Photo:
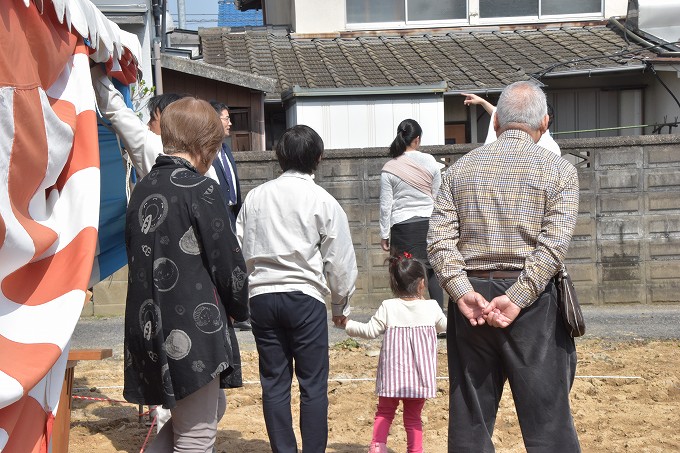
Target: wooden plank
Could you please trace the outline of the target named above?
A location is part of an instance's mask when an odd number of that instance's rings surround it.
[[[88,360],[101,360],[107,358],[112,357],[112,349],[73,349],[69,351],[68,359],[69,361]]]

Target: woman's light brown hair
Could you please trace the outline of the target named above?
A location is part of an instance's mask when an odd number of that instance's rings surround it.
[[[206,169],[210,167],[215,156],[221,145],[224,135],[224,130],[221,122],[212,106],[206,101],[191,97],[186,97],[171,103],[162,113],[160,123],[163,146],[165,154],[172,154],[184,152],[189,154],[202,164]]]

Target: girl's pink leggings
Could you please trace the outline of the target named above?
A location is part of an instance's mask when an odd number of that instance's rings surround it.
[[[423,453],[421,413],[425,402],[425,398],[399,398],[379,397],[378,405],[374,421],[373,436],[372,443],[387,443],[387,439],[390,427],[393,421],[400,400],[403,401],[403,421],[407,436],[407,441],[408,453]]]

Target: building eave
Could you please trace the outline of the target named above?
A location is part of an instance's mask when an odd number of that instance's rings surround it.
[[[170,55],[164,53],[161,57],[161,63],[162,67],[180,72],[223,82],[264,92],[272,92],[276,90],[276,81],[270,78],[243,72],[215,65],[209,64],[199,60],[193,60],[186,58]]]
[[[413,86],[362,87],[322,88],[304,88],[296,85],[290,90],[285,91],[280,95],[283,101],[299,97],[333,97],[356,96],[385,96],[404,95],[425,94],[444,93],[447,89],[447,83],[444,81],[434,84],[428,84]]]

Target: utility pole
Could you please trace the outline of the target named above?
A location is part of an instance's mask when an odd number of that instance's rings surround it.
[[[185,4],[185,0],[177,0],[178,14],[178,28],[181,29],[186,29],[186,17]]]

